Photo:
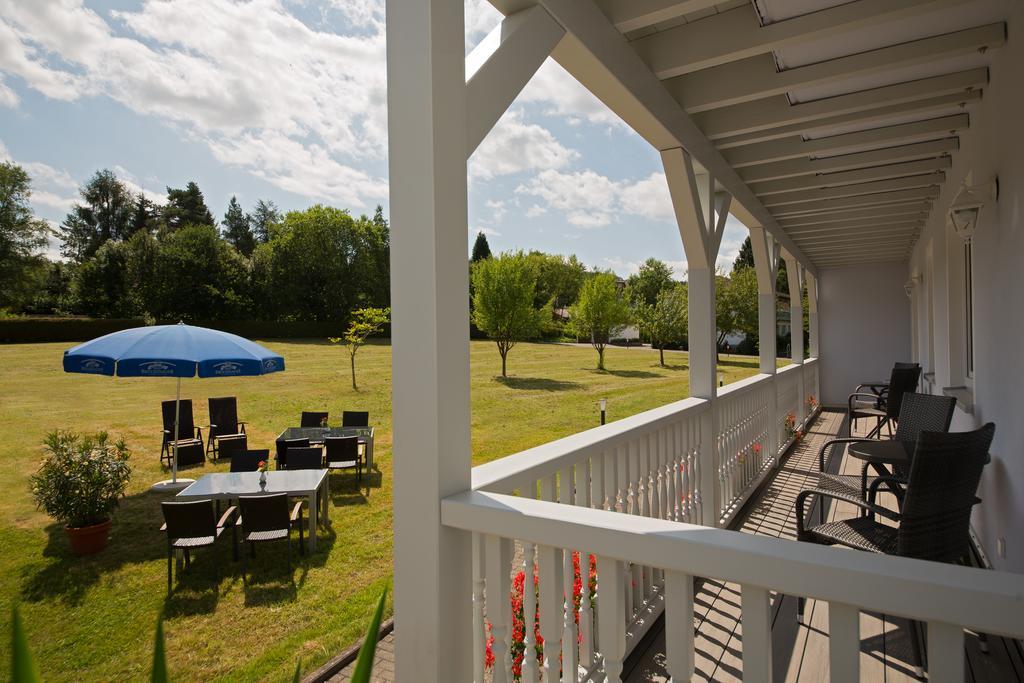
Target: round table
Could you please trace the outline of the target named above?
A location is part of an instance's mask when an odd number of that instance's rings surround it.
[[[876,441],[872,440],[850,444],[848,451],[850,455],[873,464],[886,465],[900,465],[909,466],[913,451],[912,444],[897,440],[882,440]]]

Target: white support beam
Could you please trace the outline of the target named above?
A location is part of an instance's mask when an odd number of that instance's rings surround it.
[[[912,66],[1001,46],[1005,41],[1005,23],[999,22],[991,24],[926,38],[799,67],[779,71],[772,56],[766,53],[690,73],[665,81],[666,87],[686,111],[691,114],[783,94],[790,90],[834,82],[839,79],[883,73],[892,69]]]
[[[906,248],[912,246],[916,238],[916,233],[903,235],[875,237],[865,236],[851,236],[826,240],[809,240],[799,242],[802,248],[809,253],[819,253],[824,250],[834,251],[846,247],[863,248],[867,246],[873,246],[877,243],[882,242],[888,247],[900,246]]]
[[[717,395],[716,372],[717,353],[715,279],[715,263],[729,207],[729,198],[717,197],[715,178],[709,174],[700,177],[695,171],[693,158],[681,148],[663,150],[661,155],[675,215],[688,265],[688,326],[690,378],[690,395],[711,401],[713,407],[701,415],[701,433],[715,434],[717,417],[714,405]],[[719,508],[714,439],[702,439],[699,453],[700,489],[708,497],[701,504],[704,525],[717,526]]]
[[[852,30],[892,22],[899,19],[961,3],[966,0],[858,0],[762,26],[753,5],[744,6],[697,21],[672,28],[634,41],[635,49],[658,77],[664,79],[708,68],[792,45],[820,40]]]
[[[790,309],[790,357],[793,363],[800,364],[804,361],[803,335],[803,301],[802,297],[803,283],[803,270],[801,262],[788,252],[783,250],[782,254],[786,264]],[[798,394],[798,399],[796,413],[797,425],[802,424],[807,413],[806,394],[804,384],[804,371],[796,372],[796,382]]]
[[[955,136],[930,141],[884,148],[870,151],[814,159],[800,158],[751,166],[739,170],[739,175],[747,184],[809,175],[830,173],[884,164],[891,164],[935,157],[959,150],[959,140]]]
[[[394,543],[394,606],[403,623],[395,664],[397,680],[431,683],[472,680],[473,656],[471,647],[451,647],[451,643],[473,643],[471,534],[441,524],[441,499],[471,487],[467,245],[466,102],[463,0],[387,0],[387,54],[391,237],[391,274],[393,387]]]
[[[798,252],[798,248],[776,224],[772,216],[749,190],[732,167],[680,107],[620,33],[594,3],[575,0],[541,0],[539,1],[568,33],[551,54],[553,58],[600,100],[658,150],[684,148],[713,177],[721,188],[732,196],[732,201],[755,218],[755,222],[771,232],[782,245]],[[524,0],[491,0],[492,4],[506,14],[523,8]]]
[[[900,236],[914,233],[923,227],[923,222],[910,222],[899,224],[875,226],[863,228],[839,228],[805,231],[798,233],[793,233],[794,240],[803,245],[816,241],[825,241],[843,237],[871,237],[875,238],[887,236]]]
[[[939,171],[944,171],[952,166],[951,156],[943,156],[915,161],[864,168],[834,173],[794,177],[750,184],[750,188],[760,197],[776,194],[802,190],[835,187],[852,184],[883,180]]]
[[[916,142],[951,136],[969,126],[969,115],[958,114],[922,121],[884,127],[821,138],[805,140],[800,136],[769,141],[722,151],[725,160],[737,167],[747,166],[803,157],[820,156],[829,154],[837,155],[893,145]]]
[[[893,230],[917,228],[924,227],[924,218],[919,219],[905,220],[884,218],[864,220],[836,222],[790,228],[788,231],[795,240],[807,236],[825,233],[832,233],[855,232],[881,230]]]
[[[927,199],[933,199],[938,197],[940,188],[936,186],[880,193],[853,197],[786,204],[773,207],[773,214],[779,217],[806,214],[828,213],[833,211],[862,207],[875,206]]]
[[[473,152],[543,63],[566,32],[541,6],[536,5],[505,17],[466,58],[467,98],[467,158]]]
[[[817,262],[820,268],[830,268],[865,264],[884,263],[898,263],[907,262],[909,258],[908,254],[894,254],[892,255],[869,255],[829,258],[818,259]]]
[[[779,95],[748,103],[744,103],[694,115],[693,119],[709,139],[713,140],[795,124],[805,124],[819,119],[860,112],[952,94],[957,95],[984,87],[988,82],[988,68],[979,68],[938,76],[791,105],[787,96]]]
[[[806,137],[821,137],[838,130],[864,130],[889,124],[895,120],[925,119],[948,115],[958,108],[958,113],[981,101],[983,94],[981,88],[969,91],[956,91],[948,94],[855,111],[832,116],[802,120],[792,123],[725,137],[715,140],[716,146],[722,150],[799,135]]]
[[[942,184],[945,180],[945,174],[939,171],[870,182],[842,185],[817,189],[804,189],[767,195],[762,201],[770,210],[775,206],[873,194],[876,193],[926,187]]]
[[[803,216],[781,219],[780,224],[788,231],[794,228],[874,219],[887,219],[900,221],[911,220],[926,220],[929,214],[931,206],[929,202],[911,203],[840,211],[824,215]]]
[[[595,0],[596,3],[610,21],[620,32],[625,33],[668,21],[690,13],[708,9],[720,3],[722,0]]]

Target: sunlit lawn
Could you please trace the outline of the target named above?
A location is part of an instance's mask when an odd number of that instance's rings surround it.
[[[166,477],[159,464],[160,401],[174,396],[173,379],[107,378],[62,373],[60,353],[71,344],[0,345],[0,575],[2,667],[9,667],[9,602],[19,602],[44,680],[138,680],[148,675],[156,615],[164,611],[170,672],[176,680],[286,680],[300,657],[307,672],[360,638],[379,591],[392,580],[390,347],[382,344],[365,347],[358,355],[360,392],[351,389],[346,351],[315,340],[264,343],[286,358],[287,372],[264,377],[184,381],[181,394],[194,401],[196,423],[207,424],[206,399],[211,396],[237,395],[241,419],[247,421],[250,447],[272,447],[276,433],[297,423],[301,410],[329,409],[334,423],[343,409],[368,410],[377,429],[375,459],[379,472],[365,479],[361,491],[350,474],[332,476],[332,530],[321,533],[318,552],[297,561],[293,584],[288,578],[283,547],[261,547],[248,590],[243,589],[238,565],[230,561],[228,540],[219,548],[223,579],[214,587],[212,555],[201,552],[170,598],[166,598],[165,548],[159,504],[166,496],[148,492],[150,483]],[[607,373],[594,370],[596,354],[588,347],[523,343],[510,353],[508,380],[497,378],[501,364],[493,343],[472,343],[472,443],[475,463],[485,462],[598,424],[597,398],[608,397],[608,418],[612,421],[689,395],[686,353],[666,353],[667,368],[658,367],[656,351],[613,348],[606,353]],[[125,436],[132,450],[134,473],[128,494],[116,514],[110,548],[93,558],[72,558],[62,528],[33,507],[27,481],[37,465],[44,433],[56,428],[84,431],[105,429]],[[722,358],[728,382],[757,372],[756,358]],[[184,473],[192,478],[228,467],[208,465]]]

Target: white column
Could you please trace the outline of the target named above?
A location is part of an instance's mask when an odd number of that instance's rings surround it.
[[[717,198],[714,179],[707,175],[696,175],[691,157],[684,150],[677,148],[662,151],[662,159],[687,262],[688,302],[688,334],[691,395],[711,401],[712,409],[701,416],[699,463],[702,525],[717,526],[720,508],[717,464],[714,451],[716,431],[715,399],[717,394],[716,369],[715,263],[730,203],[728,194]]]
[[[814,358],[818,358],[820,353],[819,342],[818,315],[818,289],[816,276],[806,270],[804,274],[808,297],[808,324],[809,346],[809,357]]]
[[[802,293],[802,267],[797,259],[787,251],[782,251],[786,264],[790,299],[791,349],[791,359],[793,363],[799,365],[803,363],[803,316]],[[802,423],[807,413],[803,369],[797,373],[797,398],[796,415],[798,428]]]
[[[778,417],[778,389],[774,377],[777,371],[777,307],[776,284],[779,260],[779,246],[772,236],[761,226],[751,226],[749,230],[757,275],[758,287],[759,350],[760,372],[773,377],[769,400],[768,432],[769,450],[768,456],[774,458],[782,439]]]
[[[436,683],[472,680],[471,544],[469,535],[440,525],[440,499],[470,487],[470,423],[468,309],[466,145],[466,103],[463,0],[387,1],[387,34],[393,336],[393,404],[395,617],[401,622],[396,649],[396,680]]]

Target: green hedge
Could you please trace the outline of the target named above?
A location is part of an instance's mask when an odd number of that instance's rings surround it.
[[[76,317],[30,317],[24,317],[0,319],[0,343],[25,343],[83,341],[121,330],[146,325],[142,319],[99,319]]]
[[[16,318],[0,319],[0,343],[29,343],[85,341],[116,331],[146,325],[145,321],[140,319],[100,319],[73,317],[22,317]],[[342,336],[345,329],[345,322],[315,322],[233,321],[211,321],[194,323],[200,326],[226,331],[248,338],[256,339],[315,338],[325,339],[332,336]],[[387,337],[390,333],[389,325],[380,336]]]

